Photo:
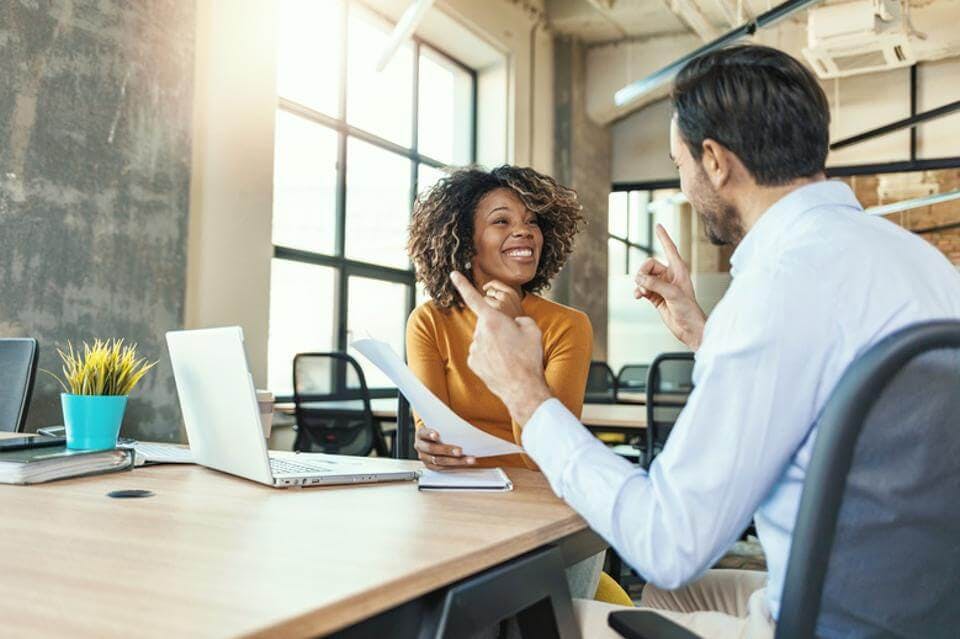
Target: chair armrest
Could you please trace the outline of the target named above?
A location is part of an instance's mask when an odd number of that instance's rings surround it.
[[[656,612],[644,610],[613,612],[608,617],[608,625],[626,639],[699,639],[698,635],[695,634]]]

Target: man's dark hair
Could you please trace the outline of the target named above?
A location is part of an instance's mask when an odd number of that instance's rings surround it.
[[[824,171],[829,141],[829,108],[825,94],[811,72],[788,54],[766,46],[747,45],[721,49],[702,55],[686,64],[676,78],[671,96],[680,134],[696,160],[702,159],[702,142],[709,137],[736,154],[759,184],[767,186],[782,185],[795,179],[811,176]]]

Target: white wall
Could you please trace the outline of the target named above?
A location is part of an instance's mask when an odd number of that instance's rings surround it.
[[[275,4],[255,0],[210,0],[197,2],[196,64],[193,162],[188,249],[185,325],[189,328],[239,324],[244,330],[248,359],[258,387],[266,384],[271,242],[271,217],[273,194],[273,138],[276,103],[275,74]]]

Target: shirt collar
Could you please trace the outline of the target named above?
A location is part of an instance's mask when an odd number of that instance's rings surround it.
[[[843,206],[863,210],[847,183],[835,180],[827,180],[806,185],[793,190],[776,202],[764,212],[742,240],[731,257],[731,276],[735,277],[739,272],[743,271],[764,246],[768,245],[780,237],[782,232],[796,217],[809,210],[823,206]]]

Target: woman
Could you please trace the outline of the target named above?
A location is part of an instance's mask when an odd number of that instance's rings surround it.
[[[524,315],[534,319],[543,334],[546,378],[552,392],[576,415],[580,416],[592,349],[592,329],[586,314],[537,296],[562,267],[573,248],[574,238],[584,221],[576,192],[531,169],[503,166],[488,172],[474,168],[459,170],[445,178],[418,199],[412,218],[408,248],[418,277],[432,299],[415,309],[407,324],[407,359],[417,377],[457,414],[481,430],[520,445],[520,426],[512,421],[505,406],[467,366],[467,356],[477,318],[465,306],[448,278],[451,271],[460,270],[486,295],[486,302],[513,317]],[[417,449],[421,460],[432,469],[469,466],[536,466],[524,455],[515,455],[479,459],[463,456],[455,446],[446,446],[417,418]]]

